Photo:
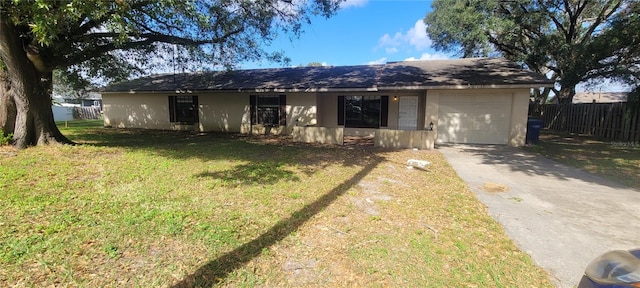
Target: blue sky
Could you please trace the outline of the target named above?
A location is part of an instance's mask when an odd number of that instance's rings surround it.
[[[415,59],[442,59],[455,57],[438,52],[431,48],[431,42],[426,33],[424,24],[422,20],[431,9],[431,1],[419,0],[347,0],[333,17],[326,19],[319,17],[312,19],[312,24],[304,27],[305,31],[300,38],[291,40],[287,36],[277,38],[268,49],[276,51],[284,51],[286,56],[291,58],[291,66],[306,65],[311,62],[317,62],[333,66],[370,64]],[[247,63],[240,68],[263,68],[276,66],[279,64],[264,62],[266,63]]]
[[[269,51],[282,51],[291,59],[290,66],[306,65],[312,62],[318,62],[324,65],[335,66],[373,64],[381,64],[394,61],[443,59],[460,58],[453,54],[437,51],[431,47],[432,43],[427,34],[423,19],[431,10],[431,0],[346,0],[336,15],[327,19],[320,17],[312,18],[312,24],[304,26],[304,32],[299,39],[291,39],[286,34],[274,40],[271,46],[265,48]],[[598,85],[588,86],[584,84],[578,86],[577,91],[627,91],[630,87],[615,82],[603,81]],[[239,68],[244,69],[280,67],[280,64],[268,62],[242,64]]]

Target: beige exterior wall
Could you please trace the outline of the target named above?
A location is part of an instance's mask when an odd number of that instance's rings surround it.
[[[177,127],[169,122],[168,96],[176,94],[164,93],[133,94],[129,93],[111,93],[103,94],[104,120],[106,126],[129,128],[164,129],[194,129],[202,131],[213,131],[251,133],[268,133],[292,135],[294,126],[304,127],[309,126],[332,128],[345,128],[337,124],[337,101],[339,95],[368,95],[389,96],[389,106],[388,127],[382,127],[386,130],[394,130],[398,128],[398,102],[393,97],[419,96],[418,123],[418,130],[429,130],[429,123],[434,122],[434,131],[428,134],[434,139],[437,134],[439,105],[441,97],[448,97],[454,93],[473,94],[511,94],[509,133],[508,145],[520,146],[525,143],[529,94],[529,89],[462,89],[460,90],[433,90],[362,92],[296,93],[261,93],[237,92],[193,93],[198,96],[200,122],[198,127]],[[287,95],[287,127],[276,127],[269,129],[255,125],[251,127],[250,122],[249,99],[250,95],[282,95]],[[373,135],[376,129],[357,129],[351,128],[342,130],[343,135]],[[392,135],[385,133],[383,138],[391,137],[397,139],[405,136]],[[314,137],[328,133],[313,130]],[[406,140],[397,140],[403,143]],[[416,139],[414,135],[410,139]]]
[[[414,131],[393,130],[387,129],[380,129],[375,131],[374,144],[376,147],[393,148],[407,148],[430,149],[434,149],[435,135],[433,131],[420,130]]]
[[[317,116],[318,107],[316,103],[317,99],[316,93],[287,93],[287,125],[289,128],[288,132],[290,133],[293,126],[310,126],[318,124],[318,114]]]
[[[114,127],[177,130],[193,129],[201,131],[236,132],[248,133],[250,132],[263,134],[267,132],[273,134],[291,134],[294,125],[304,126],[317,124],[317,110],[315,93],[257,93],[222,92],[218,93],[195,93],[190,95],[198,95],[199,113],[199,123],[196,127],[180,126],[170,123],[169,118],[168,96],[177,95],[169,93],[140,93],[104,94],[103,97],[105,125]],[[250,95],[282,95],[286,95],[287,127],[275,127],[270,129],[256,125],[250,126]]]
[[[529,102],[530,91],[526,89],[522,89],[513,91],[512,108],[512,116],[510,126],[510,138],[508,145],[517,147],[525,145],[528,116]]]
[[[337,123],[337,113],[338,115],[337,104],[338,99],[337,97],[341,94],[331,93],[321,93],[317,95],[318,107],[318,121],[317,126],[325,127],[330,128],[335,128],[339,127]]]
[[[317,126],[330,127],[328,128],[344,127],[337,124],[337,119],[338,109],[337,111],[338,96],[389,96],[389,103],[388,126],[382,128],[391,129],[398,129],[399,124],[398,121],[399,102],[396,97],[395,101],[393,97],[414,96],[419,97],[418,118],[418,129],[424,126],[423,116],[425,111],[424,107],[425,101],[425,94],[424,90],[418,90],[414,91],[393,91],[371,92],[340,92],[318,93],[318,111],[322,111],[318,115],[318,119]],[[364,128],[363,133],[366,133],[368,130]]]
[[[468,90],[464,89],[458,90],[428,90],[426,100],[425,125],[427,130],[430,122],[434,122],[434,129],[435,135],[438,135],[438,113],[440,110],[440,105],[441,97],[455,97],[456,94],[491,95],[509,95],[511,100],[510,109],[510,119],[507,144],[511,146],[522,146],[525,142],[527,121],[529,97],[530,90],[526,88],[521,89],[478,89]],[[438,138],[435,142],[438,143]]]
[[[426,99],[424,125],[424,129],[430,129],[430,124],[433,123],[433,132],[437,135],[438,112],[439,110],[439,99],[440,95],[439,91],[434,90],[426,91]]]
[[[160,94],[134,94],[124,93],[122,94],[103,94],[103,102],[104,122],[105,126],[124,128],[168,129],[171,129],[171,124],[169,120],[168,95]]]
[[[200,94],[193,94],[198,95],[199,109],[199,131],[234,132],[238,133],[242,131],[243,123],[250,123],[250,115],[249,94],[233,93],[222,93]]]
[[[293,141],[299,142],[312,143],[329,144],[333,144],[342,145],[344,142],[344,128],[337,128],[315,127],[309,127],[297,126],[293,128],[292,135]]]

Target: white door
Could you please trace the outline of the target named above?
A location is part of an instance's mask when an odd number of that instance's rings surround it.
[[[399,130],[417,130],[418,106],[418,96],[404,96],[399,98]]]
[[[437,143],[464,143],[487,144],[508,144],[511,119],[511,105],[512,99],[510,94],[480,94],[476,95],[470,94],[457,94],[453,93],[448,95],[441,95],[439,103],[437,131]]]

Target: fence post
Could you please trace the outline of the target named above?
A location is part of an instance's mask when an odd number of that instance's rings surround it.
[[[562,132],[581,133],[613,140],[632,142],[640,142],[640,111],[626,111],[628,103],[585,103],[581,104],[545,104],[540,107],[541,117],[546,129],[548,129]]]
[[[74,119],[80,119],[84,120],[93,119],[100,119],[101,113],[100,107],[74,107],[73,110],[73,115]]]

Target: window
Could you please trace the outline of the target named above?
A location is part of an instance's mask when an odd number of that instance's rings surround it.
[[[174,123],[187,124],[187,125],[197,123],[199,122],[198,111],[198,100],[197,96],[169,96],[169,102],[170,122]]]
[[[282,125],[286,125],[286,95],[281,95],[277,96],[271,95],[250,95],[251,115],[251,124],[258,124],[274,126]]]
[[[378,128],[387,126],[388,110],[388,96],[338,96],[338,124],[353,128]]]

